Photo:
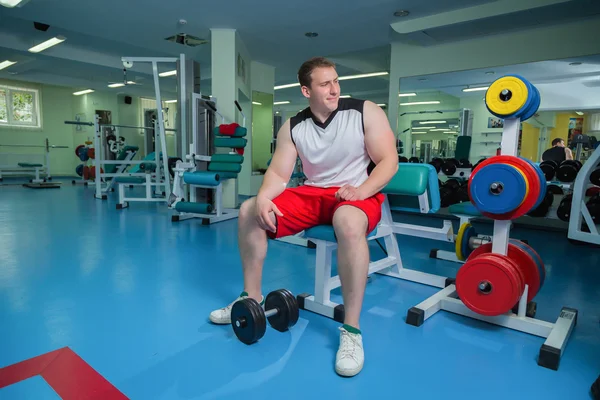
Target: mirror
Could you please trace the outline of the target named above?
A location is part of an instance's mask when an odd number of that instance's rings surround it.
[[[274,95],[268,93],[253,91],[252,94],[252,170],[253,174],[265,174],[271,155],[271,144],[273,136],[273,109]]]

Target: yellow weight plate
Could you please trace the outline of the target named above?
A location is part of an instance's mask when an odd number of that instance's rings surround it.
[[[511,167],[512,167],[521,174],[523,178],[525,183],[526,189],[525,195],[523,197],[523,201],[518,205],[520,206],[525,202],[529,195],[530,189],[530,184],[524,171],[520,168],[515,165],[512,165],[511,163]]]
[[[522,108],[526,104],[529,94],[528,86],[519,78],[511,76],[507,76],[496,80],[488,89],[486,93],[486,105],[491,112],[501,116],[509,116],[514,114]],[[510,92],[510,98],[506,98],[502,93],[505,89]]]
[[[467,222],[468,223],[463,223],[460,227],[456,238],[455,245],[455,250],[456,256],[458,260],[463,261],[467,258],[466,257],[462,252],[462,242],[464,239],[466,229],[470,227],[472,225],[471,224]]]

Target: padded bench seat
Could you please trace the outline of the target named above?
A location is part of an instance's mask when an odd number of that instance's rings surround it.
[[[146,182],[146,179],[143,177],[118,177],[114,178],[116,183],[125,184],[141,184]]]
[[[25,168],[40,168],[44,166],[42,164],[34,163],[18,163],[19,166]]]
[[[449,206],[448,211],[452,214],[456,214],[467,215],[477,217],[481,217],[482,215],[475,207],[471,202],[464,202],[455,204]]]
[[[337,242],[334,230],[332,225],[317,225],[317,226],[310,228],[305,231],[303,236],[308,239],[321,240],[331,242]],[[377,226],[374,230],[367,235],[367,238],[374,237],[377,233]]]

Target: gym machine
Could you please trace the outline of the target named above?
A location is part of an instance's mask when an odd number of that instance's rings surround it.
[[[572,240],[600,245],[600,237],[598,227],[600,224],[600,195],[597,191],[586,203],[585,197],[591,184],[596,187],[600,184],[600,147],[597,147],[590,157],[579,171],[574,184],[569,219],[568,238]]]
[[[50,150],[55,149],[65,149],[69,146],[55,145],[51,145],[48,138],[46,137],[44,145],[8,144],[0,144],[0,147],[13,148],[44,148],[43,163],[40,159],[41,154],[9,153],[0,152],[0,183],[3,179],[3,175],[8,176],[19,176],[26,172],[34,172],[35,178],[30,179],[28,184],[22,186],[33,188],[58,188],[57,184],[46,184],[53,179],[50,170]],[[43,172],[45,174],[45,178],[40,177]]]
[[[189,153],[184,156],[184,160],[179,160],[173,169],[174,173],[173,190],[168,202],[169,209],[177,211],[172,216],[172,221],[176,222],[192,218],[201,218],[204,225],[237,218],[239,210],[235,208],[229,209],[224,208],[222,198],[224,181],[236,178],[242,167],[244,149],[247,143],[246,118],[238,102],[234,101],[243,119],[241,126],[236,123],[225,124],[225,117],[218,112],[216,106],[216,98],[203,96],[197,93],[192,93],[192,141],[189,147]],[[222,124],[215,126],[215,114],[220,116]],[[230,150],[226,153],[217,152],[218,148]]]
[[[496,80],[486,92],[486,105],[491,114],[504,119],[504,125],[500,155],[488,158],[472,171],[468,188],[473,204],[483,215],[494,220],[493,241],[478,247],[469,256],[458,272],[455,279],[448,282],[446,287],[426,300],[408,310],[406,324],[420,326],[439,311],[446,311],[545,338],[538,357],[538,365],[551,369],[557,370],[568,340],[576,324],[578,310],[563,306],[555,323],[534,319],[536,305],[532,301],[543,285],[545,277],[545,268],[541,257],[530,247],[522,242],[509,237],[512,221],[535,208],[542,202],[546,192],[546,179],[540,167],[526,159],[517,157],[520,123],[533,116],[539,107],[541,99],[536,87],[521,77],[508,75]]]

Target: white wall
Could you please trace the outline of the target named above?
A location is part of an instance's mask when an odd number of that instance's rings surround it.
[[[542,84],[535,84],[540,92],[541,98],[540,110],[549,111],[569,110],[582,111],[593,109],[600,109],[600,86],[593,87],[589,87],[580,81],[565,82]]]

